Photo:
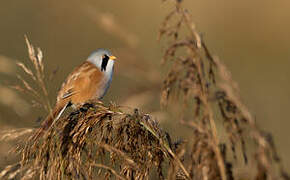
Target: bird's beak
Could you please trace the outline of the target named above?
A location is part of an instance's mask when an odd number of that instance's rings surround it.
[[[114,60],[118,59],[114,56],[110,56],[110,58],[109,56],[110,60]]]

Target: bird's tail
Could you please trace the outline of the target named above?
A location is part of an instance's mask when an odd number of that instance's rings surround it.
[[[30,138],[30,140],[36,141],[37,139],[43,135],[45,131],[52,127],[54,123],[58,120],[64,111],[67,107],[69,103],[65,103],[65,104],[56,105],[52,112],[47,117],[42,123],[40,128],[36,130],[36,131]]]

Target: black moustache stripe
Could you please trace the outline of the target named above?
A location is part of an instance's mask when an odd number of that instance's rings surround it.
[[[101,69],[101,71],[106,71],[106,68],[109,60],[109,56],[105,55],[104,56],[102,60]]]

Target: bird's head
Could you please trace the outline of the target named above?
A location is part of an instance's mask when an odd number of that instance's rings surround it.
[[[91,54],[88,58],[88,61],[94,64],[103,72],[107,73],[112,72],[115,60],[116,60],[116,57],[112,55],[112,54],[109,50],[103,49],[97,49],[96,51]]]

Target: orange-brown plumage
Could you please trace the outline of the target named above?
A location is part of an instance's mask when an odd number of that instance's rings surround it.
[[[72,104],[76,106],[81,105],[90,100],[94,99],[98,99],[102,98],[106,91],[111,81],[113,68],[113,62],[108,63],[109,60],[113,60],[116,58],[113,56],[105,56],[99,53],[106,53],[110,54],[110,52],[102,49],[96,52],[96,55],[92,54],[89,59],[74,69],[69,75],[59,91],[56,102],[55,106],[49,116],[45,119],[41,125],[41,128],[39,128],[32,138],[35,140],[43,134],[43,132],[53,125],[53,124],[60,116],[67,106]],[[103,64],[104,58],[107,58],[105,64]],[[108,68],[106,72],[106,65],[109,64]],[[101,64],[98,62],[101,61]]]
[[[69,102],[69,101],[73,104],[81,104],[89,100],[94,98],[98,99],[103,92],[101,92],[106,81],[103,72],[100,71],[95,65],[90,62],[86,61],[75,69],[68,77],[67,80],[63,84],[61,89],[58,94],[56,104],[60,103],[62,105],[62,101]]]

